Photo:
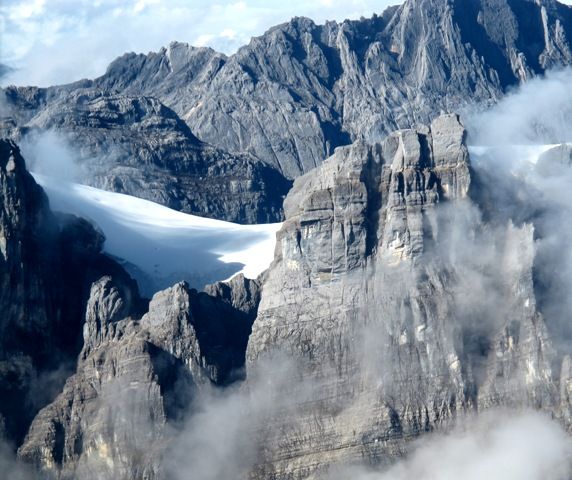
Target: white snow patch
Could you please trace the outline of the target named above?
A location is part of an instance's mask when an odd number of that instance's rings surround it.
[[[282,224],[242,225],[185,214],[149,201],[126,195],[109,192],[82,185],[64,182],[44,175],[34,174],[36,180],[46,192],[53,210],[80,216],[97,225],[106,237],[104,251],[119,260],[137,281],[143,293],[149,295],[178,281],[185,280],[194,288],[201,289],[208,283],[227,280],[242,272],[247,278],[255,278],[268,268],[273,259],[277,232]]]

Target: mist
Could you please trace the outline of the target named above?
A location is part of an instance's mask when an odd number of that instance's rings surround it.
[[[555,422],[546,416],[532,412],[491,411],[462,422],[449,434],[433,434],[413,443],[409,456],[383,472],[365,468],[346,468],[330,476],[327,480],[343,480],[349,478],[356,480],[407,480],[415,478],[421,480],[451,480],[455,479],[474,480],[564,480],[568,478],[572,464],[572,442],[568,434]]]
[[[8,444],[0,437],[0,471],[4,474],[8,474],[8,478],[11,480],[37,480],[37,474],[32,469],[32,468],[22,463],[17,461],[13,446]],[[0,424],[0,429],[3,428]],[[3,433],[0,431],[0,435]]]
[[[63,134],[48,130],[49,131],[36,131],[24,136],[19,144],[23,157],[26,159],[27,167],[31,172],[46,176],[59,178],[58,179],[71,182],[81,180],[83,170],[78,162],[79,154],[72,147]]]
[[[554,144],[572,141],[572,91],[570,87],[572,78],[572,69],[568,68],[549,71],[543,76],[534,78],[510,92],[493,107],[482,112],[474,111],[465,111],[462,118],[469,133],[468,144],[476,146],[513,146]]]
[[[471,158],[473,167],[481,182],[495,184],[487,188],[493,194],[481,207],[486,214],[502,221],[526,222],[534,227],[535,244],[534,275],[535,291],[540,311],[545,317],[551,338],[561,353],[572,353],[572,327],[569,320],[572,312],[572,301],[568,293],[572,288],[572,253],[569,247],[572,243],[572,175],[571,160],[572,120],[572,68],[550,71],[543,77],[534,79],[508,95],[494,107],[486,111],[466,113],[464,120],[469,132],[468,142],[473,145]]]

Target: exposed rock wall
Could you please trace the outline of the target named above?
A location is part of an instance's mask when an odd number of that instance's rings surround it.
[[[75,374],[68,379],[62,393],[36,416],[18,453],[21,460],[34,465],[45,475],[63,479],[70,478],[148,479],[165,478],[163,457],[186,415],[192,412],[195,396],[215,384],[223,385],[235,379],[243,365],[247,339],[253,319],[218,297],[191,290],[183,282],[158,293],[150,300],[147,312],[142,315],[135,286],[106,276],[93,283],[87,305],[82,347]]]
[[[163,478],[162,457],[174,434],[192,408],[195,394],[214,385],[225,385],[243,376],[246,346],[260,297],[260,283],[238,276],[227,284],[209,286],[210,294],[195,291],[182,282],[158,293],[149,301],[139,297],[137,285],[118,264],[100,253],[104,239],[86,220],[52,213],[46,196],[28,172],[17,146],[10,141],[0,141],[1,244],[0,277],[3,286],[0,296],[0,391],[3,399],[0,406],[1,440],[19,447],[19,459],[34,466],[41,478]]]
[[[30,150],[37,155],[34,166],[38,172],[47,175],[70,177],[75,181],[111,191],[133,195],[159,203],[180,211],[244,223],[262,223],[275,221],[282,217],[282,200],[291,184],[278,173],[247,155],[232,155],[200,142],[174,112],[153,98],[112,94],[92,88],[72,90],[48,103],[22,127],[3,129],[4,133],[21,142],[39,146]],[[59,149],[41,151],[43,145],[50,142],[57,144]],[[47,142],[41,139],[44,132],[51,132]],[[64,154],[69,160],[48,157]],[[67,171],[57,171],[58,167]]]
[[[408,442],[424,432],[450,427],[456,418],[496,406],[529,407],[550,411],[569,426],[567,386],[569,360],[554,348],[543,317],[536,307],[533,267],[535,252],[532,223],[485,222],[471,195],[474,176],[464,141],[465,132],[456,115],[437,118],[428,129],[398,131],[374,146],[359,143],[340,149],[318,169],[297,179],[285,203],[286,221],[278,236],[277,256],[269,271],[247,352],[248,369],[253,368],[266,356],[280,350],[297,359],[300,390],[284,410],[265,418],[262,431],[263,461],[253,470],[252,478],[300,479],[315,478],[336,463],[387,462],[406,451]],[[300,402],[306,388],[311,390],[310,401]]]
[[[3,400],[0,407],[0,416],[4,417],[5,433],[9,440],[19,443],[36,412],[53,398],[63,383],[67,371],[75,360],[81,348],[81,329],[85,306],[91,282],[106,272],[127,277],[114,262],[100,254],[104,238],[85,220],[69,216],[56,216],[50,211],[47,197],[28,172],[17,146],[3,139],[0,143],[0,375],[0,390]]]

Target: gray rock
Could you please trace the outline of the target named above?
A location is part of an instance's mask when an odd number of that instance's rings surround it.
[[[456,115],[437,118],[429,128],[397,131],[379,144],[369,145],[362,142],[340,149],[319,168],[297,179],[285,202],[286,221],[278,235],[277,256],[267,275],[258,314],[247,348],[247,372],[253,372],[266,357],[280,352],[296,359],[298,381],[288,387],[290,403],[261,420],[260,441],[262,456],[252,472],[253,478],[299,479],[317,478],[334,465],[357,462],[388,463],[407,452],[409,442],[425,432],[450,428],[458,418],[498,406],[539,408],[570,424],[567,383],[570,360],[555,348],[549,328],[536,303],[533,269],[535,253],[533,224],[492,221],[486,223],[472,197],[473,179],[478,176],[471,168],[462,125]]]
[[[238,274],[227,282],[216,282],[205,287],[205,292],[226,302],[234,308],[244,313],[253,322],[256,317],[262,289],[262,279],[255,280],[246,278],[243,274]]]
[[[3,399],[0,409],[0,414],[5,420],[3,429],[9,441],[20,442],[35,413],[52,398],[63,383],[67,362],[73,361],[79,351],[79,339],[86,283],[95,270],[106,268],[105,261],[99,254],[103,240],[92,227],[74,218],[56,218],[49,209],[47,197],[28,172],[16,144],[0,139],[0,277],[0,394]]]
[[[55,126],[51,118],[62,118],[62,132],[72,131],[75,146],[89,145],[86,165],[92,165],[94,157],[105,159],[100,166],[94,163],[87,180],[92,184],[149,198],[185,211],[246,222],[275,220],[281,217],[280,203],[289,186],[283,178],[293,179],[317,166],[338,147],[364,138],[368,143],[379,142],[394,130],[428,123],[442,112],[458,111],[470,104],[482,107],[496,102],[509,89],[555,66],[571,65],[572,55],[569,39],[572,22],[569,7],[552,0],[533,1],[437,0],[409,0],[372,18],[319,25],[304,17],[272,28],[229,57],[207,49],[176,43],[148,55],[126,54],[112,63],[103,77],[45,89],[8,87],[2,91],[6,113],[0,125],[4,133],[16,137],[30,125]],[[106,117],[117,116],[112,134],[122,139],[108,142],[109,124],[104,122],[99,140],[90,139],[90,132],[77,135],[78,125],[87,125],[94,113],[83,112],[83,104],[70,109],[88,89],[128,103],[147,104],[152,96],[171,109],[167,118],[154,116],[151,125],[131,122],[134,113],[121,117],[111,107]],[[185,158],[185,140],[176,140],[183,122],[203,141],[231,154],[203,155],[204,169],[198,181]],[[267,170],[255,163],[244,167],[243,153],[272,168]],[[156,169],[156,161],[170,163],[170,168]],[[150,145],[141,139],[150,135],[158,140]],[[124,149],[110,159],[110,147]]]
[[[62,98],[51,102],[21,128],[9,132],[20,141],[33,143],[40,133],[48,131],[60,136],[64,143],[71,145],[70,155],[76,163],[65,167],[73,170],[77,181],[107,190],[138,196],[184,212],[208,216],[230,221],[249,223],[271,222],[281,218],[281,202],[290,185],[281,175],[246,155],[229,155],[200,142],[174,113],[155,99],[144,97],[131,97],[109,94],[93,89],[76,89]],[[61,172],[53,172],[37,161],[36,166],[41,173],[58,176]]]
[[[407,0],[403,5],[387,9],[382,15],[356,21],[333,22],[317,25],[307,18],[298,18],[273,28],[228,58],[211,50],[176,43],[149,56],[128,54],[112,63],[105,75],[90,84],[102,89],[155,96],[176,112],[199,138],[230,152],[248,152],[292,179],[308,171],[333,153],[335,147],[362,138],[371,143],[381,140],[395,129],[413,127],[420,123],[427,123],[441,112],[457,111],[468,103],[489,104],[500,98],[506,90],[554,66],[571,64],[572,56],[568,32],[572,26],[569,7],[551,0],[511,2],[504,0],[492,3],[482,0],[467,2],[460,0]]]
[[[33,465],[46,476],[63,479],[82,478],[147,479],[164,478],[163,457],[183,419],[190,412],[195,395],[213,384],[224,384],[233,380],[235,371],[243,365],[247,339],[253,318],[216,297],[190,290],[185,283],[181,283],[154,295],[145,314],[140,316],[138,296],[133,284],[106,276],[93,283],[87,306],[83,335],[84,343],[75,374],[68,379],[62,393],[36,416],[18,453],[20,460]],[[243,281],[230,285],[230,298],[243,298],[242,292],[232,294],[235,285],[250,283]]]

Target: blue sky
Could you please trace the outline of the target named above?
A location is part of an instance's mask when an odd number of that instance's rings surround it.
[[[114,58],[128,51],[143,52],[155,51],[175,40],[197,45],[207,45],[226,53],[232,52],[273,25],[287,21],[294,16],[307,16],[321,23],[328,19],[341,20],[380,13],[390,4],[400,3],[400,0],[170,0],[0,0],[0,62],[17,69],[2,79],[1,84],[34,85],[46,86],[100,75]]]

